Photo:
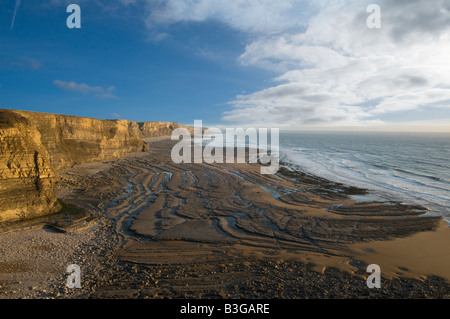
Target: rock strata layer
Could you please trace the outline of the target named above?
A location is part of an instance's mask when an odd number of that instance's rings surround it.
[[[12,110],[0,109],[0,222],[6,222],[32,218],[56,212],[60,208],[54,192],[54,183],[58,172],[78,164],[116,159],[122,157],[128,153],[147,151],[147,146],[143,138],[164,136],[170,135],[173,130],[184,126],[171,122],[146,122],[142,123],[124,120],[102,120],[82,117]]]

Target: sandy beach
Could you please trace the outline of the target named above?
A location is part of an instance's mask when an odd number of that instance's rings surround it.
[[[173,143],[168,138],[147,139],[150,152],[130,154],[115,161],[79,165],[58,174],[57,199],[85,208],[94,217],[89,220],[73,220],[73,231],[62,232],[50,227],[47,219],[0,231],[0,298],[444,298],[450,295],[450,228],[440,218],[422,215],[427,211],[420,207],[401,203],[359,202],[350,199],[349,195],[365,195],[366,191],[297,172],[285,164],[276,175],[260,175],[260,166],[253,164],[174,164],[169,156]],[[379,264],[382,271],[382,289],[370,290],[366,285],[368,264]],[[69,289],[66,285],[66,267],[71,264],[79,265],[82,273],[80,289]]]

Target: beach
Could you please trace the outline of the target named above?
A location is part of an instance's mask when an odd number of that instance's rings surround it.
[[[350,195],[367,196],[367,191],[297,171],[284,162],[276,175],[260,175],[260,164],[174,164],[169,154],[175,142],[167,138],[147,139],[149,152],[133,153],[113,161],[82,164],[59,173],[56,188],[57,199],[87,209],[93,218],[72,221],[72,231],[66,232],[50,227],[45,218],[34,224],[2,230],[0,234],[1,247],[0,276],[0,298],[445,298],[450,294],[450,229],[440,217],[424,215],[426,208],[395,202],[360,202],[350,199]],[[66,285],[66,267],[76,263],[81,269],[81,289],[69,289]],[[382,289],[368,289],[366,267],[374,263],[381,267]]]

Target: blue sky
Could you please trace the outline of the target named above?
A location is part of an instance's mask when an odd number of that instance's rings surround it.
[[[115,7],[113,13],[98,5],[80,2],[82,29],[68,29],[66,25],[66,3],[43,5],[24,0],[19,7],[12,30],[11,25],[15,5],[14,1],[2,1],[1,6],[0,107],[36,111],[105,118],[117,117],[140,121],[164,120],[191,123],[195,119],[202,119],[206,122],[219,122],[223,112],[229,108],[229,103],[237,94],[262,89],[271,72],[250,67],[241,67],[235,59],[245,47],[241,34],[230,28],[214,21],[202,23],[191,23],[170,28],[171,36],[159,41],[152,38],[138,7],[128,7],[122,16]],[[67,84],[73,83],[72,91]]]
[[[436,0],[435,6],[430,8],[427,1],[415,0],[409,2],[389,0],[380,1],[298,0],[114,0],[70,0],[3,0],[0,4],[0,107],[102,118],[124,118],[137,121],[175,121],[191,125],[195,119],[202,119],[206,125],[272,126],[295,129],[418,130],[450,130],[450,68],[448,54],[450,47],[450,6],[445,0]],[[367,29],[367,4],[378,2],[382,10],[382,29]],[[66,6],[76,2],[81,8],[81,29],[68,29]]]

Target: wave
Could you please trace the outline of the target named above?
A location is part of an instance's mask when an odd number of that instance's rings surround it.
[[[390,198],[397,198],[403,201],[420,204],[445,216],[450,217],[450,195],[449,181],[442,177],[438,177],[431,174],[430,171],[425,173],[421,172],[416,173],[412,169],[404,168],[400,168],[395,165],[389,166],[388,164],[372,161],[377,157],[366,156],[363,154],[354,154],[343,152],[336,153],[334,152],[318,150],[299,151],[298,148],[286,148],[281,150],[284,155],[284,159],[304,171],[325,178],[350,185],[384,193]],[[429,168],[424,165],[421,170],[426,170]]]
[[[411,175],[421,177],[433,180],[439,182],[445,183],[446,184],[450,184],[450,180],[445,179],[445,178],[434,176],[428,174],[415,172],[406,169],[400,168],[395,168],[398,172],[402,172]]]

